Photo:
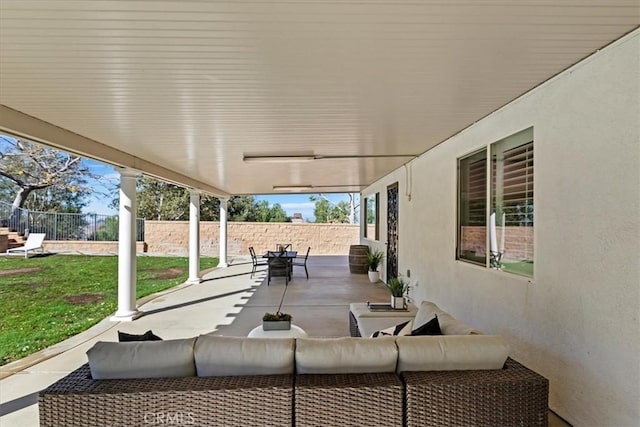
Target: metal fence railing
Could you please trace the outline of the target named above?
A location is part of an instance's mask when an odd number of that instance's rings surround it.
[[[93,241],[118,241],[119,217],[89,213],[63,213],[35,211],[21,208],[15,208],[9,203],[0,200],[0,226],[8,228],[21,234],[36,233],[46,233],[46,240],[70,240]],[[145,220],[138,218],[136,222],[137,233],[136,241],[144,241],[144,232]]]

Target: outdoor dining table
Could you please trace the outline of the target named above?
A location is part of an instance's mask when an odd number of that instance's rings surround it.
[[[279,257],[284,258],[291,260],[297,257],[297,251],[291,251],[281,252],[283,253],[276,251],[268,251],[267,253],[263,254],[262,258],[275,258]]]

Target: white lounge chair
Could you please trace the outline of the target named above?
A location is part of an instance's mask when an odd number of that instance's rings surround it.
[[[40,249],[40,252],[44,253],[43,243],[46,233],[30,233],[24,246],[13,248],[7,250],[7,254],[24,252],[25,259],[28,258],[28,254],[33,251]]]

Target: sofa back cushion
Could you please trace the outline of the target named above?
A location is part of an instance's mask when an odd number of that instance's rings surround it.
[[[397,372],[410,371],[434,371],[500,369],[503,367],[509,353],[509,346],[501,336],[479,335],[453,335],[449,336],[416,336],[396,337],[396,343],[399,350]]]
[[[289,374],[294,373],[294,354],[295,340],[286,338],[280,339],[228,337],[208,335],[200,335],[197,340],[195,346],[195,363],[198,377],[215,376],[258,375]]]
[[[445,312],[440,309],[435,303],[428,301],[423,301],[418,308],[418,311],[414,319],[414,327],[419,327],[424,324],[431,320],[435,314],[439,316]]]
[[[195,376],[194,353],[195,338],[174,340],[156,341],[126,342],[99,342],[87,351],[87,355],[93,379],[154,378]]]
[[[395,344],[394,337],[386,337],[374,339],[366,338],[350,338],[298,338],[296,342],[295,359],[297,373],[304,374],[360,373],[383,372],[395,372],[398,354],[398,350]]]
[[[440,309],[434,302],[424,301],[421,304],[415,317],[413,327],[415,329],[419,328],[431,320],[437,315],[439,323],[440,329],[443,335],[469,335],[482,334],[480,331],[459,321],[449,314]]]

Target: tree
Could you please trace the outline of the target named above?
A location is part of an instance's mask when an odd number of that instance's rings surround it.
[[[257,221],[256,204],[254,196],[235,196],[230,198],[228,203],[227,214],[229,221],[238,221],[255,222]]]
[[[227,206],[227,217],[229,221],[250,222],[283,222],[290,221],[290,218],[286,217],[286,213],[280,207],[281,215],[276,208],[275,212],[267,201],[256,202],[255,197],[248,195],[230,197]],[[220,203],[219,199],[212,196],[204,195],[201,201],[200,211],[202,220],[215,221],[219,221],[219,209]]]
[[[148,177],[144,176],[138,180],[137,187],[137,215],[143,218],[157,220],[187,220],[189,216],[189,192],[184,188]]]
[[[0,135],[0,177],[12,184],[15,192],[13,200],[13,206],[22,208],[34,191],[50,189],[49,195],[41,194],[33,199],[36,204],[39,200],[40,205],[54,204],[79,208],[84,207],[83,198],[91,192],[86,186],[89,172],[83,164],[80,157],[68,153],[31,142]],[[7,187],[4,183],[5,192]]]
[[[71,212],[79,212],[86,203],[86,197],[91,191],[86,183],[90,174],[87,168],[82,164],[81,157],[31,142],[0,135],[0,177],[4,181],[1,187],[2,194],[8,194],[13,193],[13,209],[27,207],[34,209],[38,209]]]
[[[268,201],[262,200],[255,205],[256,219],[257,222],[269,222],[271,218],[271,208]]]
[[[188,220],[190,197],[188,189],[147,177],[141,177],[137,183],[138,216],[143,218],[157,220]],[[285,222],[290,221],[282,207],[277,204],[271,207],[267,201],[256,202],[254,196],[231,196],[227,205],[227,217],[229,221],[239,221],[254,222],[258,221],[271,222]],[[200,202],[200,219],[204,221],[219,221],[220,200],[214,196],[203,195]],[[118,199],[114,199],[111,204],[112,208],[118,206]]]
[[[315,202],[314,214],[316,223],[349,223],[352,209],[349,203],[342,201],[336,203],[332,202],[325,196],[321,194],[310,196],[310,200]]]
[[[315,203],[314,211],[315,221],[317,223],[325,223],[329,222],[330,214],[330,207],[328,199],[317,197],[319,196],[312,195],[309,199]]]
[[[291,222],[291,218],[286,215],[286,213],[279,203],[275,203],[277,204],[274,204],[270,211],[270,222]]]

